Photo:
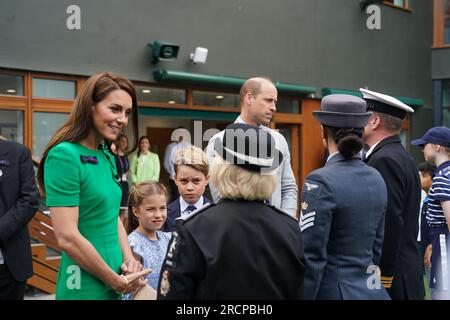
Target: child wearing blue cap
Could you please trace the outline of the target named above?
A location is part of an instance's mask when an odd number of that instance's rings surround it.
[[[430,228],[429,235],[430,233],[432,251],[431,262],[430,293],[433,300],[450,300],[450,241],[449,237],[450,223],[450,129],[446,127],[434,127],[427,131],[422,138],[412,141],[411,144],[423,147],[424,158],[427,162],[435,164],[437,168],[428,196],[429,200],[426,215],[426,221]]]

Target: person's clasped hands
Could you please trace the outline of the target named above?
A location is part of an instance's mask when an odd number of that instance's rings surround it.
[[[147,275],[152,272],[152,269],[143,269],[142,264],[138,261],[134,259],[129,259],[121,265],[121,269],[122,273],[119,277],[121,282],[118,288],[115,288],[115,291],[122,294],[135,292],[147,284],[148,280],[144,278]]]

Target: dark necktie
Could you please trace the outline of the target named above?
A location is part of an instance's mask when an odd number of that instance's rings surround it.
[[[191,213],[192,212],[197,209],[194,205],[189,205],[185,210],[184,212],[187,214]]]

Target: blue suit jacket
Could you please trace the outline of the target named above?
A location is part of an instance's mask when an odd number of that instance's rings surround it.
[[[170,232],[174,230],[175,219],[176,219],[181,216],[180,199],[181,198],[177,198],[176,200],[169,204],[167,212],[167,219],[162,229],[162,230],[166,232]],[[213,203],[211,200],[204,196],[203,197],[203,204],[212,203]]]
[[[364,164],[360,158],[345,160],[342,155],[337,154],[326,163],[325,167],[312,172],[305,181],[302,198],[300,224],[303,238],[306,269],[304,287],[304,299],[330,299],[334,300],[349,299],[389,299],[388,295],[376,274],[375,267],[379,264],[384,233],[384,215],[387,204],[387,193],[385,184],[380,174],[374,169]]]

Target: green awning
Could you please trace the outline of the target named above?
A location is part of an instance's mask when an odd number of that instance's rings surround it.
[[[139,115],[159,117],[178,118],[197,120],[209,120],[228,121],[233,122],[239,115],[239,113],[233,112],[206,111],[198,110],[174,109],[164,108],[141,107],[139,110]]]
[[[362,94],[360,91],[356,91],[341,89],[332,88],[324,87],[326,88],[322,88],[322,95],[323,97],[327,95],[334,94],[347,94],[357,96],[362,98]],[[419,107],[424,105],[424,100],[416,98],[409,97],[393,96],[396,98],[406,104],[412,107]]]
[[[186,84],[203,86],[208,87],[234,89],[239,89],[246,80],[242,78],[223,76],[201,74],[161,69],[157,69],[153,71],[153,75],[156,81],[160,82],[178,84]],[[295,96],[302,96],[316,92],[316,88],[314,87],[292,84],[278,82],[274,82],[275,85],[280,94]]]

